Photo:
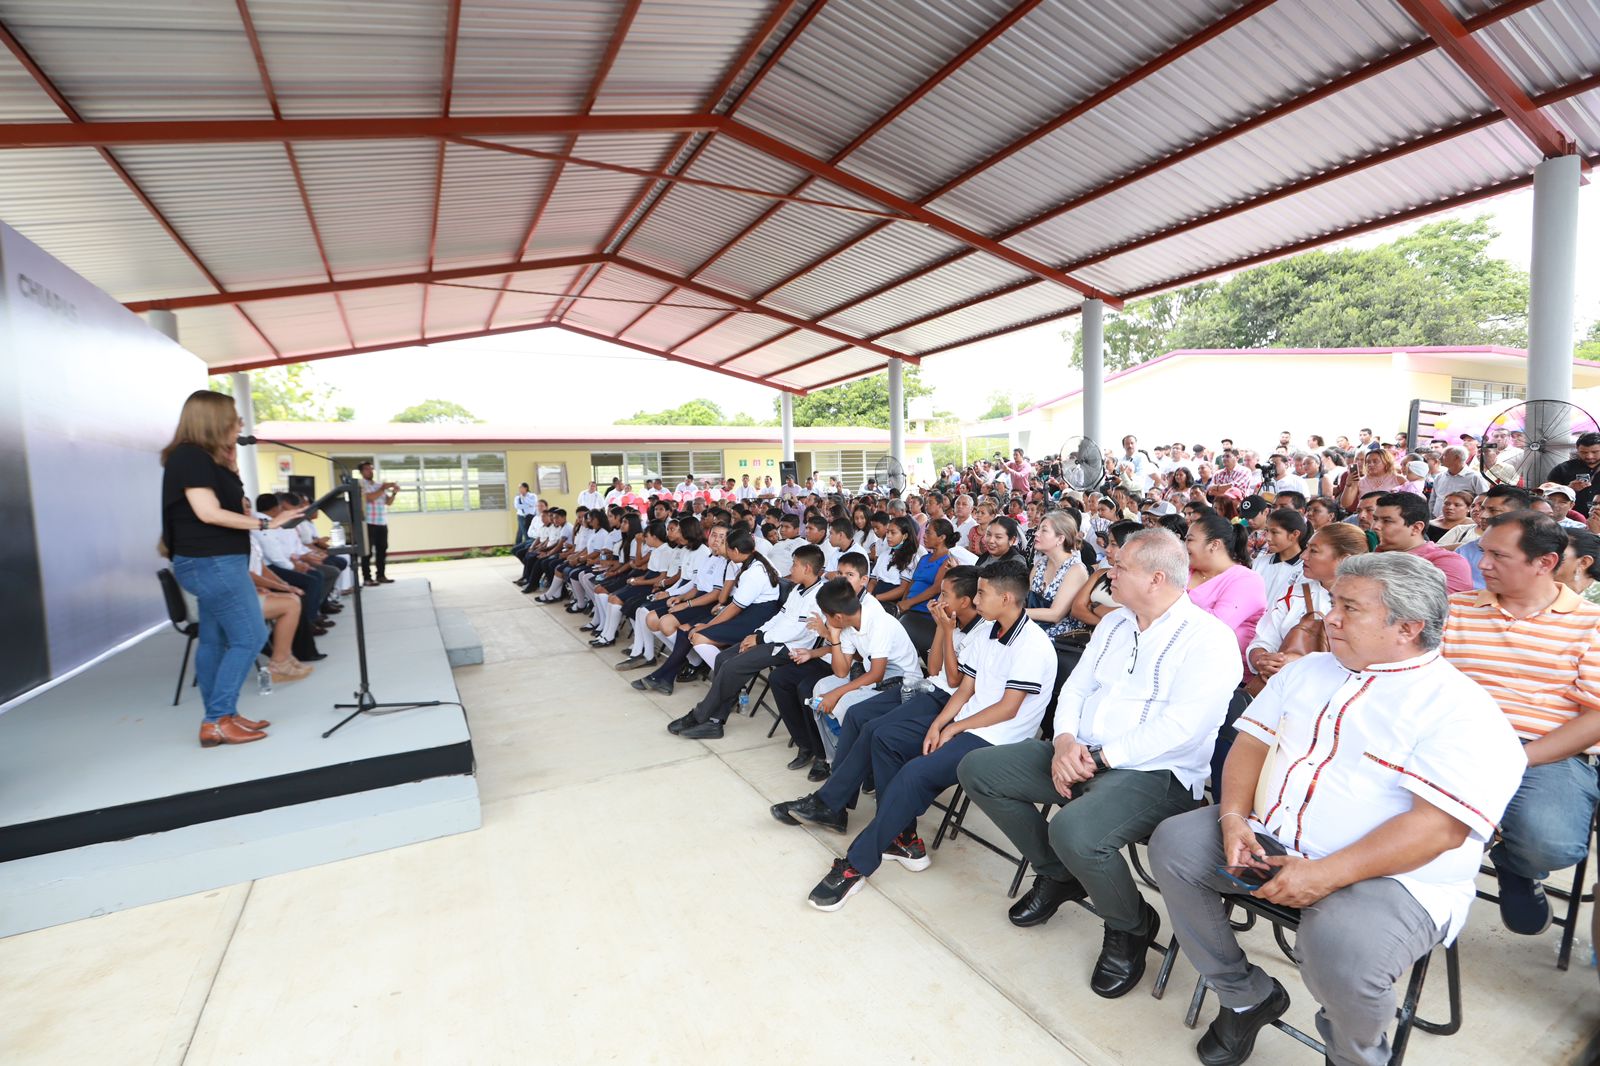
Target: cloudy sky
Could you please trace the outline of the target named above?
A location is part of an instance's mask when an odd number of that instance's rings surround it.
[[[348,357],[311,364],[320,379],[337,391],[337,402],[354,407],[358,421],[385,421],[405,407],[428,398],[455,400],[484,420],[561,425],[608,423],[643,410],[659,410],[699,396],[714,400],[726,411],[743,411],[762,418],[772,416],[773,390],[554,330]],[[1070,349],[1061,337],[1062,324],[1051,324],[931,358],[923,363],[923,379],[934,387],[938,406],[972,418],[987,408],[989,395],[1016,381],[1021,392],[1043,398],[1073,388],[1078,376],[1067,365]],[[1531,190],[1524,190],[1454,213],[1464,218],[1488,211],[1501,234],[1491,251],[1526,270],[1531,246]],[[1600,316],[1600,239],[1579,241],[1577,328],[1580,332]],[[1580,192],[1580,234],[1600,235],[1600,195],[1591,183]],[[1372,233],[1348,244],[1363,247],[1386,242],[1422,223]]]

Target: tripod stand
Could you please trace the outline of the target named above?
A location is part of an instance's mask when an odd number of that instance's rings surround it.
[[[352,569],[359,564],[365,545],[364,509],[359,482],[346,473],[342,482],[310,506],[303,520],[308,520],[318,512],[324,513],[332,520],[350,526],[353,535],[350,544],[329,549],[329,553],[348,556]],[[397,702],[378,702],[371,692],[366,646],[361,588],[363,583],[357,578],[354,587],[354,612],[360,686],[354,694],[356,703],[336,703],[333,709],[351,712],[321,736],[326,739],[361,714],[441,706],[446,702],[439,700]],[[337,461],[328,456],[282,442],[260,438],[264,442],[320,458],[338,466]],[[240,443],[256,444],[258,437],[241,437]]]

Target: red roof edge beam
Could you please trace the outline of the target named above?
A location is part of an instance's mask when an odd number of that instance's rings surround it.
[[[770,307],[766,307],[708,285],[677,276],[651,266],[621,257],[614,257],[615,266],[706,297],[724,302],[741,310],[819,334],[847,346],[860,348],[888,359],[899,359],[915,364],[920,362],[919,356],[879,345],[865,338],[858,337],[823,326],[808,323],[803,320]],[[693,363],[711,369],[721,369],[707,364]]]
[[[636,17],[643,0],[627,0],[621,11],[579,111],[586,115],[591,112]],[[565,164],[558,161],[533,211],[514,257],[519,260],[527,255],[545,213],[554,197],[564,172]],[[502,291],[495,296],[486,319],[484,329],[493,328],[495,319],[504,299],[504,287],[510,283],[509,274],[502,282]],[[570,155],[577,144],[577,134],[568,135],[562,154]]]
[[[495,275],[590,266],[610,261],[610,257],[592,254],[520,261],[513,263],[471,266],[395,275],[372,276],[317,283],[130,302],[123,305],[135,313],[158,309],[178,310],[344,292],[356,290],[451,281],[475,277],[491,277]]]
[[[264,94],[274,118],[281,120],[284,116],[275,89],[265,55],[246,0],[236,0],[236,6],[257,67]],[[317,252],[328,281],[335,280],[323,238],[314,213],[307,186],[292,143],[284,142],[283,147]],[[357,344],[344,303],[340,295],[334,293],[333,299],[349,345],[353,347]]]
[[[1537,109],[1527,93],[1493,58],[1442,0],[1397,0],[1398,4],[1438,45],[1490,100],[1495,106],[1547,159],[1575,153],[1574,141]]]
[[[88,145],[95,148],[100,157],[147,211],[174,244],[219,293],[226,291],[226,287],[109,150],[103,146]],[[91,125],[82,116],[4,24],[0,22],[0,44],[4,44],[39,87],[69,120],[66,124],[32,124],[34,128],[45,128],[64,131],[78,131]],[[237,311],[275,358],[282,353],[266,333],[243,309]]]
[[[765,21],[705,99],[702,111],[715,112],[744,71],[755,59],[800,0],[779,0],[773,7]],[[629,208],[622,213],[604,241],[599,246],[601,251],[620,252],[628,240],[654,213],[667,189],[658,182],[645,186]],[[767,74],[826,6],[829,0],[815,0],[783,37],[750,79],[722,112],[731,113],[763,81]],[[706,149],[711,139],[708,135],[677,166],[676,173],[684,173]],[[692,138],[686,134],[665,155],[659,169],[665,169],[682,154]],[[580,290],[576,281],[569,291],[587,292],[603,271],[596,270],[583,282]],[[570,300],[564,300],[553,309],[553,319],[560,321],[570,308]],[[638,322],[642,315],[629,323],[622,333]],[[671,298],[670,290],[662,300]]]
[[[726,134],[750,147],[903,214],[973,248],[1010,263],[1045,280],[1054,282],[1087,298],[1103,300],[1107,306],[1120,310],[1123,305],[1121,299],[1005,245],[896,195],[850,173],[811,156],[785,143],[730,119],[725,126]]]
[[[441,74],[440,117],[449,118],[453,95],[453,80],[459,40],[462,0],[449,0]],[[437,147],[433,194],[427,250],[426,269],[431,272],[435,267],[439,219],[441,210],[447,145],[442,139]],[[426,338],[430,289],[423,286],[419,319],[419,336]]]
[[[837,166],[896,119],[918,103],[995,40],[1002,36],[1040,5],[1043,0],[1023,0],[934,72],[896,104],[882,113],[828,159],[828,163]],[[691,278],[697,278],[776,213],[783,205],[775,203],[724,242],[687,275]],[[678,342],[678,347],[684,347],[727,320],[726,316],[713,320],[690,336]],[[809,175],[791,188],[790,195],[797,195],[818,179]],[[756,298],[761,299],[775,290],[769,289]]]

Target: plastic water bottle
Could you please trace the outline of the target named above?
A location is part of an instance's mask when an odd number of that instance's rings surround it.
[[[740,713],[748,714],[750,710],[750,696],[748,690],[741,690],[738,699],[738,706]]]
[[[258,693],[263,696],[272,694],[273,690],[273,683],[270,668],[265,665],[260,665],[257,670],[258,684]]]
[[[901,703],[906,702],[921,694],[931,692],[935,687],[933,682],[926,678],[920,678],[915,680],[907,679],[903,681],[900,690]]]

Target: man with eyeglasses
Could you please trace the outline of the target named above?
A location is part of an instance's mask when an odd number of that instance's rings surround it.
[[[1122,852],[1127,845],[1143,839],[1166,818],[1199,806],[1216,739],[1239,676],[1218,666],[1238,662],[1238,643],[1230,627],[1192,602],[1187,595],[1188,555],[1182,543],[1165,528],[1131,534],[1120,550],[1110,576],[1118,608],[1103,618],[1059,696],[1052,740],[1034,739],[973,751],[960,763],[958,777],[965,790],[1038,872],[1032,888],[1008,913],[1019,928],[1043,924],[1062,904],[1088,897],[1105,923],[1104,943],[1089,985],[1098,996],[1116,999],[1136,987],[1144,971],[1146,954],[1160,927],[1157,912],[1141,897]],[[1062,806],[1049,821],[1038,807],[1044,803]]]

